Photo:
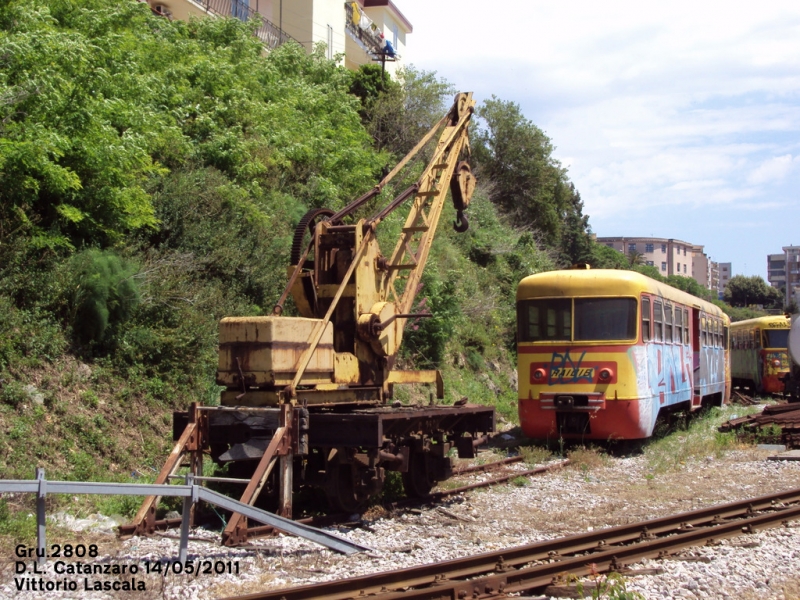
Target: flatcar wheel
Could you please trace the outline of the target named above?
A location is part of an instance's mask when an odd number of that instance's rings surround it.
[[[429,496],[432,488],[438,483],[429,467],[429,462],[425,453],[421,452],[413,452],[410,457],[408,471],[402,474],[403,485],[407,496],[411,497],[420,498]]]
[[[325,489],[329,504],[333,510],[352,514],[361,512],[367,505],[370,495],[364,490],[360,490],[358,484],[358,470],[355,464],[341,464],[329,461],[328,466],[327,483]]]

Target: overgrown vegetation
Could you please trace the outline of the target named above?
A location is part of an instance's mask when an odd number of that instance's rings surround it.
[[[718,458],[740,445],[735,432],[721,433],[717,430],[719,424],[736,416],[740,417],[758,410],[753,407],[746,407],[729,405],[721,408],[715,407],[690,419],[675,422],[671,425],[655,432],[653,441],[647,445],[644,451],[650,473],[655,474],[681,469],[691,461],[711,457]]]
[[[0,6],[0,380],[0,467],[7,478],[30,478],[36,465],[46,468],[48,478],[121,479],[153,475],[170,448],[171,410],[216,401],[217,322],[223,316],[269,314],[284,286],[293,230],[306,210],[322,207],[338,209],[370,188],[447,111],[455,89],[439,75],[407,68],[392,82],[371,65],[354,74],[325,57],[324,47],[309,55],[299,45],[287,44],[265,55],[250,26],[235,19],[199,19],[187,23],[155,17],[144,4],[129,0],[12,0]],[[473,164],[481,183],[469,210],[471,229],[462,236],[446,226],[454,215],[445,213],[413,311],[429,310],[436,316],[409,325],[400,360],[410,367],[442,369],[450,402],[466,395],[471,401],[496,405],[501,419],[516,421],[514,293],[517,281],[530,274],[582,262],[614,267],[616,258],[592,243],[580,195],[553,154],[553,143],[511,103],[493,97],[479,107],[473,138]],[[392,214],[378,233],[394,243],[403,216]],[[404,187],[420,170],[419,160],[396,184]],[[392,195],[389,189],[366,212]]]
[[[354,74],[324,58],[324,48],[310,55],[292,43],[265,55],[250,26],[233,19],[203,19],[187,23],[156,18],[145,5],[129,0],[6,2],[0,9],[0,295],[0,463],[5,477],[30,478],[35,466],[45,467],[48,478],[121,479],[152,476],[169,449],[171,412],[193,401],[215,402],[216,330],[222,316],[268,314],[283,288],[293,228],[306,211],[320,206],[337,210],[372,186],[445,112],[452,101],[453,86],[436,75],[408,68],[393,82],[369,66]],[[534,221],[514,224],[498,205],[486,176],[470,210],[472,230],[460,237],[442,223],[418,298],[419,310],[430,309],[436,317],[411,324],[401,359],[410,367],[437,367],[445,371],[450,402],[468,394],[472,401],[499,404],[502,419],[515,420],[513,293],[515,283],[528,274],[562,264],[558,247],[545,245]],[[402,224],[402,214],[385,221],[383,235],[393,243]],[[546,143],[537,159],[556,167]],[[397,187],[417,176],[419,161]],[[564,170],[557,170],[559,185],[569,185]]]

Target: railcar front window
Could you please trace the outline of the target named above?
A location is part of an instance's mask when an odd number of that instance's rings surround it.
[[[574,337],[575,341],[629,340],[636,338],[637,301],[632,298],[577,298],[575,302],[575,310],[574,321],[575,333]]]
[[[773,330],[765,331],[765,348],[788,348],[788,339],[789,329],[783,330]]]
[[[518,303],[518,337],[521,342],[553,341],[569,341],[571,337],[571,307],[572,301],[568,299],[547,299],[545,300],[523,300]]]

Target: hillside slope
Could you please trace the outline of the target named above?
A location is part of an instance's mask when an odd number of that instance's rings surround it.
[[[300,217],[312,207],[339,208],[373,186],[401,150],[372,137],[365,100],[351,93],[355,76],[318,53],[309,56],[299,46],[287,45],[265,56],[246,24],[233,20],[204,20],[186,24],[154,17],[141,3],[124,0],[80,0],[65,2],[9,2],[0,7],[0,215],[0,471],[4,478],[32,478],[35,467],[45,467],[49,479],[118,480],[152,478],[171,446],[171,413],[194,401],[215,404],[220,389],[214,384],[217,322],[223,316],[269,314],[285,285],[291,236]],[[407,367],[438,367],[444,371],[448,403],[465,395],[473,401],[497,405],[503,419],[515,420],[514,287],[524,275],[554,267],[560,253],[540,249],[535,230],[511,227],[490,197],[491,183],[486,181],[472,201],[469,232],[459,235],[446,225],[455,219],[447,207],[417,302],[436,316],[410,325],[400,361]],[[404,215],[396,214],[384,223],[381,240],[393,244]],[[440,85],[431,98],[431,114],[444,109],[452,90]],[[14,532],[7,505],[0,500],[0,533]],[[426,389],[402,391],[402,399],[427,398]],[[393,197],[390,189],[364,211],[370,213]],[[109,510],[131,511],[136,502],[117,502]],[[400,96],[410,93],[411,71]],[[414,178],[415,164],[399,186]]]

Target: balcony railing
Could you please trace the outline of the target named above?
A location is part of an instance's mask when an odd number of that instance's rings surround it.
[[[274,49],[288,41],[296,41],[274,24],[249,7],[248,0],[192,0],[203,8],[209,13],[224,17],[233,17],[243,21],[254,21],[259,24],[254,34],[269,48]],[[155,14],[164,14],[154,9]]]

